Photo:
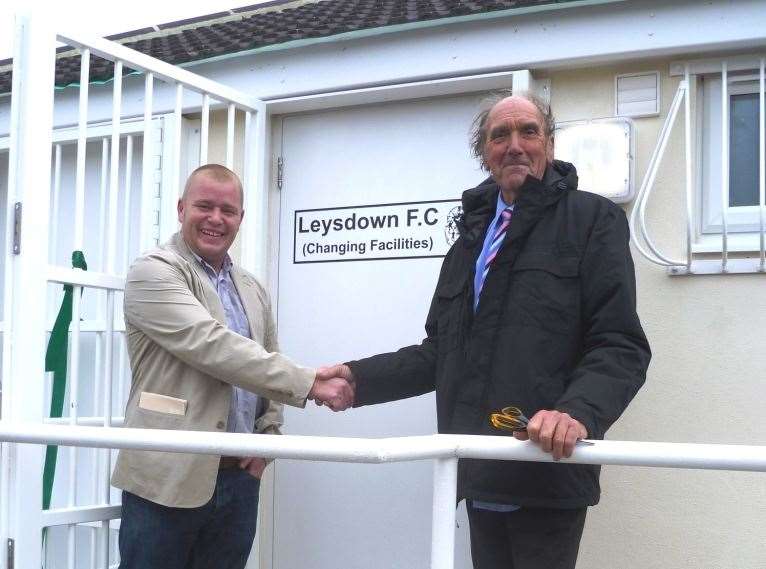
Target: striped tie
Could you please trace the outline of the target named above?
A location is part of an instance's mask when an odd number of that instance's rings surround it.
[[[495,258],[503,241],[512,216],[512,210],[510,207],[504,209],[501,213],[499,221],[501,221],[495,232],[488,250],[482,275],[479,287],[479,293],[480,295],[484,283],[490,269],[491,265]]]

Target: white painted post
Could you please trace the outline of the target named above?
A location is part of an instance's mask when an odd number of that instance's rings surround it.
[[[116,61],[114,65],[113,98],[112,107],[110,177],[108,219],[108,226],[106,272],[114,275],[117,265],[117,231],[118,213],[119,179],[120,142],[121,120],[122,79],[123,61]]]
[[[235,126],[236,108],[233,103],[229,103],[228,107],[227,120],[226,152],[225,157],[225,166],[230,169],[233,169],[234,155],[234,142]]]
[[[684,125],[685,155],[685,178],[686,200],[686,236],[687,258],[687,270],[691,269],[693,258],[692,244],[693,228],[693,202],[692,157],[691,102],[691,92],[689,66],[685,65],[685,91],[684,95],[685,109]]]
[[[208,93],[204,93],[203,98],[201,114],[201,130],[200,143],[199,166],[204,165],[208,163],[208,147],[210,111],[210,97]]]
[[[71,354],[70,364],[68,372],[69,380],[69,425],[76,426],[79,413],[79,386],[80,364],[81,302],[82,286],[73,286],[71,334],[70,338]],[[73,507],[77,505],[77,491],[78,447],[69,447],[68,507]],[[68,569],[75,569],[77,544],[76,543],[76,525],[68,525]]]
[[[727,221],[727,214],[729,210],[729,73],[727,63],[725,59],[721,65],[721,273],[728,273],[729,253],[729,229]]]
[[[244,267],[251,272],[262,282],[266,282],[268,262],[269,225],[267,213],[268,201],[268,184],[270,169],[268,133],[269,119],[265,105],[259,105],[254,114],[254,119],[246,120],[246,137],[244,162],[245,166],[244,181],[246,215],[243,230],[242,262]]]
[[[764,212],[766,205],[766,58],[761,58],[759,68],[759,217],[760,239],[760,272],[766,271],[766,222]]]
[[[74,245],[73,249],[82,251],[84,238],[84,213],[85,191],[86,154],[87,140],[88,114],[90,49],[83,49],[81,53],[81,68],[79,90],[78,129],[76,164],[75,218]]]
[[[153,73],[148,72],[145,79],[143,141],[142,166],[142,177],[140,235],[140,251],[144,252],[154,246],[153,231],[154,221],[153,216],[155,171],[153,161],[154,140],[152,123],[153,105]]]
[[[48,242],[53,106],[53,86],[55,51],[55,35],[43,18],[17,17],[17,27],[13,77],[11,145],[9,163],[8,214],[8,234],[13,244],[14,212],[18,203],[22,211],[18,250],[6,249],[6,290],[12,287],[12,295],[6,295],[6,335],[9,339],[9,375],[5,375],[4,404],[4,419],[42,423],[44,390],[44,360],[46,317],[46,269],[48,258]],[[3,496],[8,498],[9,516],[8,536],[15,541],[15,569],[39,569],[41,563],[42,478],[44,446],[11,445],[9,492]]]
[[[435,459],[434,464],[434,483],[432,529],[431,569],[454,569],[454,557],[456,510],[457,472],[458,459],[453,457]]]
[[[55,248],[53,245],[56,241],[58,230],[58,224],[61,181],[62,151],[62,144],[56,144],[54,154],[54,177],[52,203],[51,213],[52,217],[50,225],[49,246],[53,250],[49,260],[50,263],[55,263]]]
[[[173,117],[173,146],[172,185],[170,191],[173,198],[170,203],[175,204],[176,200],[181,196],[181,164],[182,132],[183,118],[182,114],[184,86],[179,82],[176,87],[176,94],[175,107]]]

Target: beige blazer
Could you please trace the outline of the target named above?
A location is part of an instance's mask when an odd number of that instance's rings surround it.
[[[226,327],[223,307],[211,282],[180,235],[176,234],[166,245],[137,259],[128,272],[124,298],[126,333],[132,376],[131,389],[125,412],[125,427],[226,432],[232,385],[247,389],[269,400],[266,412],[256,421],[255,432],[279,434],[282,417],[280,402],[303,408],[315,376],[315,370],[300,366],[279,353],[273,318],[267,293],[254,277],[236,265],[232,269],[232,278],[238,291],[250,325],[252,340],[241,336]],[[112,485],[157,503],[173,507],[198,507],[211,500],[218,471],[219,456],[123,450],[119,453],[112,479]]]

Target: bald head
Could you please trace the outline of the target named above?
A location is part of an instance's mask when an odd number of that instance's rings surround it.
[[[187,199],[190,189],[200,177],[204,177],[213,181],[222,183],[225,182],[233,182],[237,189],[239,195],[240,209],[243,209],[244,202],[244,198],[242,182],[237,174],[225,166],[218,164],[206,164],[195,169],[187,179],[181,199],[183,202]]]
[[[553,161],[553,139],[552,134],[553,120],[545,106],[541,108],[539,100],[526,96],[516,95],[502,98],[477,117],[474,152],[481,157],[483,167],[489,170],[492,177],[501,189],[504,201],[509,204],[516,200],[518,191],[524,183],[528,176],[541,180],[549,163]]]

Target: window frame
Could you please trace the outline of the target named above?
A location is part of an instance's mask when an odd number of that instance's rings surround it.
[[[695,198],[695,233],[692,248],[694,253],[716,253],[722,250],[722,229],[721,161],[722,145],[721,102],[722,90],[721,59],[702,62],[697,62],[690,71],[693,82],[691,91],[696,110],[693,120],[695,131]],[[760,206],[727,206],[726,211],[728,249],[733,252],[753,252],[760,250]],[[727,95],[729,100],[728,107],[731,111],[732,96],[744,94],[759,94],[758,65],[739,64],[729,70]]]

